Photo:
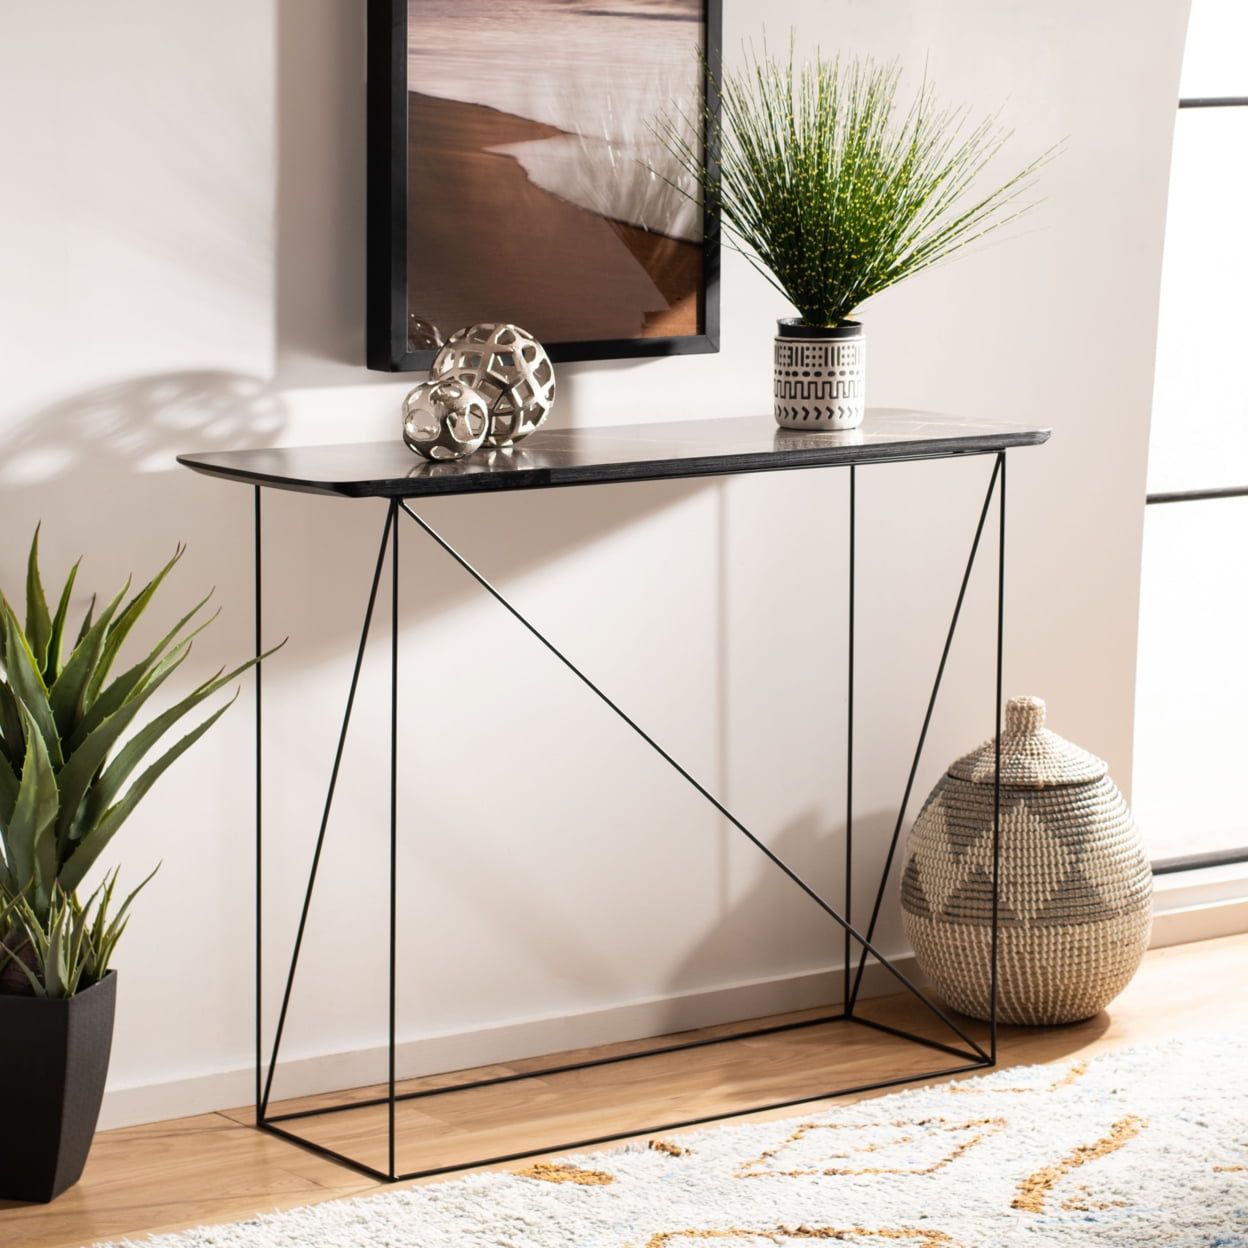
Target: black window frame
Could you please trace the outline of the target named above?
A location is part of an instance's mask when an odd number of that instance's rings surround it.
[[[1200,852],[1153,860],[1152,867],[1154,876],[1207,868],[1248,863],[1248,845],[1220,850]],[[1146,496],[1146,505],[1164,505],[1248,497],[1248,485],[1239,486],[1195,488],[1188,490],[1149,492]],[[1248,96],[1181,97],[1177,105],[1180,110],[1189,109],[1248,107]]]

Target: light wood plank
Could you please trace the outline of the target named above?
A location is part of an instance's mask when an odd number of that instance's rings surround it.
[[[607,1067],[402,1104],[397,1117],[400,1165],[413,1169],[469,1157],[539,1148],[553,1140],[630,1131],[649,1123],[721,1112],[747,1101],[806,1095],[827,1083],[869,1082],[895,1073],[955,1064],[957,1060],[854,1025],[830,1024]],[[245,1218],[255,1214],[374,1190],[378,1186],[361,1175],[249,1127],[250,1110],[238,1110],[100,1133],[82,1182],[50,1206],[0,1205],[0,1244],[34,1248],[81,1248],[96,1241]],[[1054,1061],[1195,1032],[1241,1028],[1248,1022],[1248,995],[1238,991],[1248,965],[1248,935],[1152,951],[1136,979],[1109,1012],[1085,1023],[1054,1029],[1002,1028],[1002,1065]],[[301,1122],[309,1136],[377,1164],[385,1161],[377,1129],[384,1126],[384,1109],[358,1109]],[[868,1001],[861,1013],[882,1022],[946,1040],[949,1034],[923,1007],[904,997]],[[655,1042],[635,1042],[572,1054],[576,1059],[633,1050]],[[342,1101],[340,1094],[274,1106],[275,1112]],[[478,1074],[536,1069],[551,1062],[545,1059],[488,1068]],[[405,1090],[460,1081],[461,1074],[406,1082]],[[348,1095],[364,1100],[378,1089],[359,1089]],[[795,1110],[775,1110],[763,1116],[783,1116]],[[966,1024],[981,1038],[982,1025]]]

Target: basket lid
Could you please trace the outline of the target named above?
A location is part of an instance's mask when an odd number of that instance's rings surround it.
[[[1001,740],[1001,781],[1003,786],[1038,788],[1093,782],[1105,776],[1109,770],[1105,762],[1044,727],[1046,708],[1042,698],[1019,697],[1008,700]],[[949,776],[976,783],[992,784],[995,776],[995,740],[990,739],[952,764],[948,771]]]

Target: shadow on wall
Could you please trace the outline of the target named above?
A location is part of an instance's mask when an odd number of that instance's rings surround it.
[[[195,587],[216,583],[227,615],[204,639],[197,663],[245,654],[251,642],[251,491],[193,476],[172,463],[178,453],[259,447],[298,439],[296,389],[390,384],[400,379],[363,369],[365,156],[364,39],[365,0],[277,0],[277,166],[274,377],[266,379],[223,370],[189,370],[132,377],[65,398],[31,416],[0,448],[0,481],[8,523],[22,532],[10,552],[4,581],[18,577],[27,533],[41,516],[46,522],[49,580],[60,577],[59,559],[85,551],[92,567],[86,583],[108,585],[131,569],[141,574],[159,565],[179,540],[191,547],[186,582]],[[562,495],[557,492],[440,501],[427,507],[430,520],[490,576],[505,584],[533,568],[549,565],[716,486],[703,481],[637,484]],[[322,590],[339,566],[367,579],[385,510],[379,505],[285,496],[266,502],[266,519],[280,507],[297,507],[296,523],[275,526],[273,546],[266,545],[266,593],[274,598]],[[725,947],[746,949],[780,914],[792,929],[780,943],[783,949],[841,947],[840,930],[810,903],[810,918],[789,918],[794,887],[773,872],[737,898],[725,887],[710,930],[671,979],[671,987],[704,987]],[[326,658],[355,648],[363,595],[321,592],[312,610],[303,611],[274,676],[294,683]],[[461,570],[433,551],[406,599],[403,626],[410,628],[479,592]],[[836,877],[836,835],[799,822],[766,840],[828,887]],[[515,916],[526,937],[565,957],[575,946],[565,932],[533,926],[543,919],[530,908]],[[719,612],[698,644],[726,646],[727,609],[722,590],[727,562],[720,519]],[[734,832],[726,829],[706,850],[727,882]],[[729,720],[720,706],[718,753],[723,768]],[[561,407],[573,411],[576,374],[567,374]],[[408,523],[403,557],[423,539]],[[608,968],[582,964],[568,973],[602,976]],[[322,749],[328,766],[334,726],[328,724]],[[209,910],[222,899],[204,894],[197,902]],[[152,887],[171,888],[172,870]],[[729,778],[721,771],[716,789],[725,793]]]
[[[10,522],[32,527],[41,518],[50,529],[71,517],[85,532],[72,534],[76,547],[115,546],[122,534],[142,533],[168,546],[179,540],[203,546],[218,540],[216,515],[196,516],[194,508],[185,507],[185,477],[167,470],[175,455],[193,444],[204,448],[255,447],[271,443],[285,426],[283,400],[267,382],[235,373],[205,370],[159,374],[124,380],[72,396],[34,414],[4,445],[0,481]]]
[[[42,518],[53,542],[55,529],[76,552],[116,551],[142,573],[152,552],[182,541],[209,562],[208,552],[220,552],[238,579],[229,604],[238,615],[247,614],[252,528],[249,489],[192,477],[173,462],[181,452],[260,448],[280,442],[289,418],[283,394],[273,385],[238,373],[204,370],[157,374],[97,387],[36,412],[1,448],[0,481],[9,522],[24,532],[16,545],[10,579],[25,551],[25,531]],[[679,482],[596,489],[590,509],[552,493],[442,501],[426,508],[433,523],[489,574],[517,577],[622,528],[713,487],[711,482]],[[353,566],[371,566],[385,510],[382,503],[353,504],[328,498],[301,498],[300,537],[308,550]],[[480,590],[448,558],[420,557],[418,593],[406,595],[405,626],[433,617]],[[304,613],[303,657],[312,661],[325,650],[354,644],[362,604],[347,594],[336,609]],[[301,592],[304,565],[266,549],[266,596]],[[404,526],[405,548],[429,556],[432,546],[409,521]],[[198,489],[210,490],[211,506],[197,503]],[[269,509],[292,501],[269,494]],[[320,575],[310,589],[322,591],[326,577]]]

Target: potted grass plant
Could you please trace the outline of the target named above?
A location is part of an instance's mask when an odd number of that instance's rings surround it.
[[[219,719],[231,702],[219,706],[180,739],[167,743],[167,734],[188,714],[259,660],[216,674],[140,724],[140,716],[188,658],[193,638],[216,617],[202,617],[208,598],[201,600],[134,664],[115,672],[123,646],[164,580],[182,556],[183,548],[137,593],[127,584],[97,612],[94,596],[70,644],[68,619],[79,563],[70,570],[52,610],[40,579],[37,529],[27,563],[24,623],[6,596],[0,594],[0,1003],[0,1098],[7,1128],[0,1133],[0,1199],[50,1201],[80,1178],[98,1118],[111,1048],[117,977],[109,962],[140,886],[117,905],[115,870],[82,902],[77,892],[114,836],[161,775]]]
[[[857,59],[816,57],[799,67],[792,45],[787,59],[748,50],[743,68],[712,82],[721,110],[707,109],[704,147],[684,114],[672,113],[660,120],[657,131],[682,172],[718,212],[728,240],[796,310],[799,316],[779,320],[775,348],[775,415],[779,426],[818,432],[857,428],[864,417],[866,338],[855,312],[866,299],[920,272],[1021,215],[1034,205],[1022,200],[1052,150],[984,190],[988,172],[1010,136],[990,118],[970,126],[967,110],[943,107],[926,81],[907,103],[901,99],[899,68]]]

